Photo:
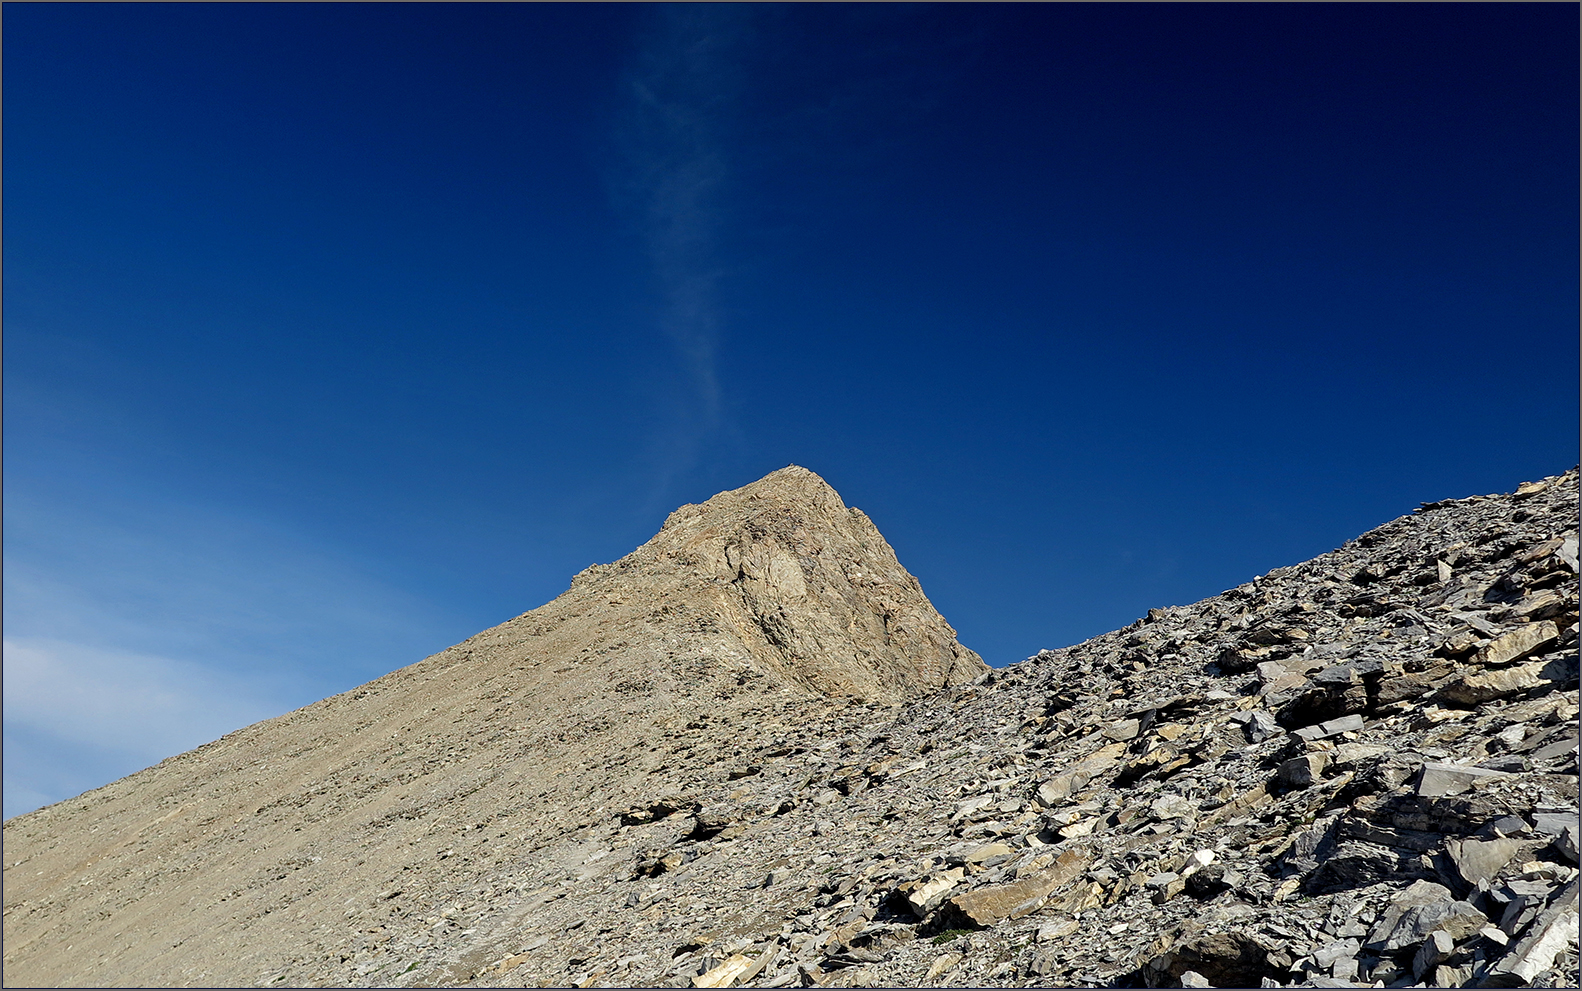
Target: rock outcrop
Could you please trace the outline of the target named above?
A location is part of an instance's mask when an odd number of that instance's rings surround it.
[[[654,540],[618,563],[585,571],[563,598],[410,668],[5,825],[5,977],[8,984],[807,987],[811,986],[1578,987],[1577,471],[1521,486],[1515,493],[1428,504],[1329,553],[1187,606],[1156,609],[1127,628],[993,672],[960,647],[869,524],[809,473],[791,469],[674,515]]]
[[[933,608],[872,522],[860,510],[847,508],[836,492],[815,473],[792,465],[744,488],[719,494],[702,505],[687,505],[672,513],[657,536],[621,561],[579,574],[573,588],[587,595],[655,602],[688,591],[717,617],[723,641],[697,637],[691,647],[746,655],[764,669],[793,684],[824,694],[890,702],[973,678],[988,669],[978,655],[957,643],[955,632]]]

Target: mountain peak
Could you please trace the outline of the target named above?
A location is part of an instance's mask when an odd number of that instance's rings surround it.
[[[970,679],[988,669],[976,653],[962,646],[866,514],[846,506],[837,492],[816,473],[793,464],[743,487],[718,494],[702,504],[683,506],[669,516],[659,534],[622,560],[583,572],[572,592],[614,595],[655,603],[673,596],[719,621],[720,629],[675,645],[682,652],[721,647],[787,684],[825,694],[888,702]]]

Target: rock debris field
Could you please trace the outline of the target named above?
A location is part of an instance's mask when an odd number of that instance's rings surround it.
[[[1190,605],[1156,610],[1124,629],[993,672],[959,642],[870,522],[811,472],[791,467],[673,515],[654,539],[618,562],[585,570],[563,597],[408,668],[5,824],[4,978],[7,986],[1144,987],[1578,987],[1578,471],[1495,494],[1428,504],[1331,552]]]

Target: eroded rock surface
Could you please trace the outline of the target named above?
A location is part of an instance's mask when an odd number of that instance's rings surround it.
[[[719,630],[757,663],[792,683],[821,693],[890,702],[973,678],[987,670],[979,656],[958,644],[954,631],[934,609],[872,522],[859,510],[845,507],[838,494],[813,472],[794,466],[776,472],[754,484],[675,511],[654,538],[619,563],[586,571],[573,587],[594,595],[652,599],[670,597],[672,588],[695,593],[718,618]],[[705,650],[714,646],[705,636],[697,644]]]
[[[996,671],[977,668],[871,528],[808,472],[791,471],[676,513],[655,539],[622,561],[583,573],[566,597],[410,668],[6,825],[5,977],[8,984],[807,987],[812,986],[1578,986],[1577,471],[1524,485],[1514,493],[1429,504],[1327,554],[1187,606],[1153,610],[1130,627]]]

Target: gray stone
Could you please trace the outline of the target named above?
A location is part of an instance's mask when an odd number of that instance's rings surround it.
[[[1519,816],[1503,816],[1487,824],[1487,831],[1501,837],[1506,837],[1520,835],[1531,831],[1529,824]]]
[[[1144,883],[1145,887],[1162,889],[1179,880],[1180,876],[1174,872],[1163,872],[1153,875],[1146,879]]]
[[[1171,794],[1161,796],[1150,804],[1150,813],[1154,818],[1162,821],[1177,818],[1190,818],[1196,813],[1196,807],[1192,801],[1182,796]]]
[[[1210,988],[1214,987],[1203,975],[1191,970],[1187,970],[1182,973],[1179,978],[1181,988]]]
[[[1314,963],[1325,969],[1331,969],[1337,961],[1347,958],[1354,958],[1361,949],[1361,942],[1356,939],[1345,939],[1328,943],[1313,953]]]
[[[1312,675],[1311,679],[1314,683],[1325,687],[1338,688],[1361,683],[1361,678],[1355,665],[1348,663],[1341,663],[1327,667]]]
[[[1356,714],[1350,714],[1296,730],[1293,734],[1309,742],[1335,736],[1345,732],[1357,732],[1364,728],[1363,718]]]
[[[1413,960],[1413,975],[1420,978],[1449,957],[1454,952],[1455,942],[1446,930],[1435,930],[1424,940]]]
[[[1502,930],[1495,926],[1488,925],[1480,928],[1478,935],[1482,938],[1486,939],[1500,946],[1504,946],[1508,945],[1509,939],[1508,935]]]
[[[1506,906],[1499,923],[1499,928],[1509,936],[1515,936],[1522,932],[1532,920],[1536,918],[1541,908],[1547,900],[1547,894],[1523,892],[1512,897]],[[1547,893],[1547,886],[1542,886]]]
[[[1258,743],[1284,732],[1278,724],[1274,715],[1266,710],[1258,710],[1251,713],[1245,725],[1245,732],[1250,742]]]
[[[1391,848],[1370,842],[1348,841],[1341,843],[1320,860],[1317,867],[1304,881],[1303,888],[1312,893],[1321,894],[1361,888],[1397,877],[1401,871],[1401,859]]]
[[[1582,851],[1582,826],[1574,822],[1567,826],[1565,832],[1555,840],[1555,844],[1561,854],[1575,864],[1579,863],[1579,851]]]
[[[1044,947],[1035,951],[1029,959],[1026,968],[1030,976],[1046,977],[1061,970],[1062,955],[1060,949],[1055,947]]]
[[[1454,941],[1474,932],[1489,921],[1486,916],[1468,903],[1455,900],[1450,891],[1441,885],[1420,879],[1397,894],[1370,934],[1367,946],[1385,952],[1394,952],[1415,944],[1434,931],[1444,929]]]
[[[1291,673],[1278,661],[1271,661],[1258,662],[1256,669],[1260,681],[1266,684],[1271,684]]]
[[[1577,536],[1568,536],[1564,540],[1560,549],[1555,552],[1557,557],[1574,573],[1579,572],[1579,545]]]
[[[1036,792],[1036,796],[1039,802],[1047,808],[1054,808],[1069,797],[1072,785],[1071,775],[1061,775],[1043,782],[1039,785]]]
[[[1508,838],[1502,838],[1485,840],[1453,838],[1447,841],[1446,847],[1463,880],[1470,886],[1476,887],[1481,882],[1492,880],[1510,861],[1522,847],[1521,841]]]
[[[1582,882],[1574,881],[1536,921],[1530,933],[1507,952],[1490,970],[1490,975],[1511,975],[1528,984],[1535,977],[1552,966],[1557,956],[1576,940],[1579,917],[1579,886]]]
[[[1419,796],[1430,798],[1442,797],[1459,794],[1471,788],[1476,782],[1500,779],[1509,777],[1507,773],[1488,769],[1437,762],[1425,762],[1421,770],[1416,790]]]
[[[1531,753],[1532,762],[1540,763],[1569,754],[1575,754],[1578,750],[1578,741],[1574,738],[1558,741],[1544,746]]]
[[[1330,755],[1331,767],[1337,770],[1355,770],[1374,762],[1379,758],[1391,752],[1391,748],[1382,746],[1357,742],[1347,742],[1339,746]]]
[[[1349,981],[1353,980],[1357,977],[1359,969],[1359,962],[1355,956],[1346,956],[1335,960],[1331,967],[1331,977],[1338,980]]]
[[[1287,787],[1294,789],[1306,789],[1322,779],[1322,774],[1328,762],[1328,756],[1320,751],[1293,758],[1282,763],[1278,771],[1278,780]]]
[[[1105,728],[1102,735],[1111,740],[1119,742],[1134,739],[1139,733],[1140,722],[1136,719],[1126,719],[1113,724]]]
[[[1041,942],[1049,942],[1069,936],[1079,930],[1078,923],[1070,919],[1061,919],[1043,925],[1037,930],[1036,941]]]
[[[1563,812],[1545,811],[1537,811],[1532,814],[1535,832],[1545,836],[1558,837],[1564,834],[1568,827],[1576,827],[1582,819],[1576,811]]]
[[[964,818],[986,809],[996,801],[996,796],[991,793],[975,796],[958,803],[952,818]]]

